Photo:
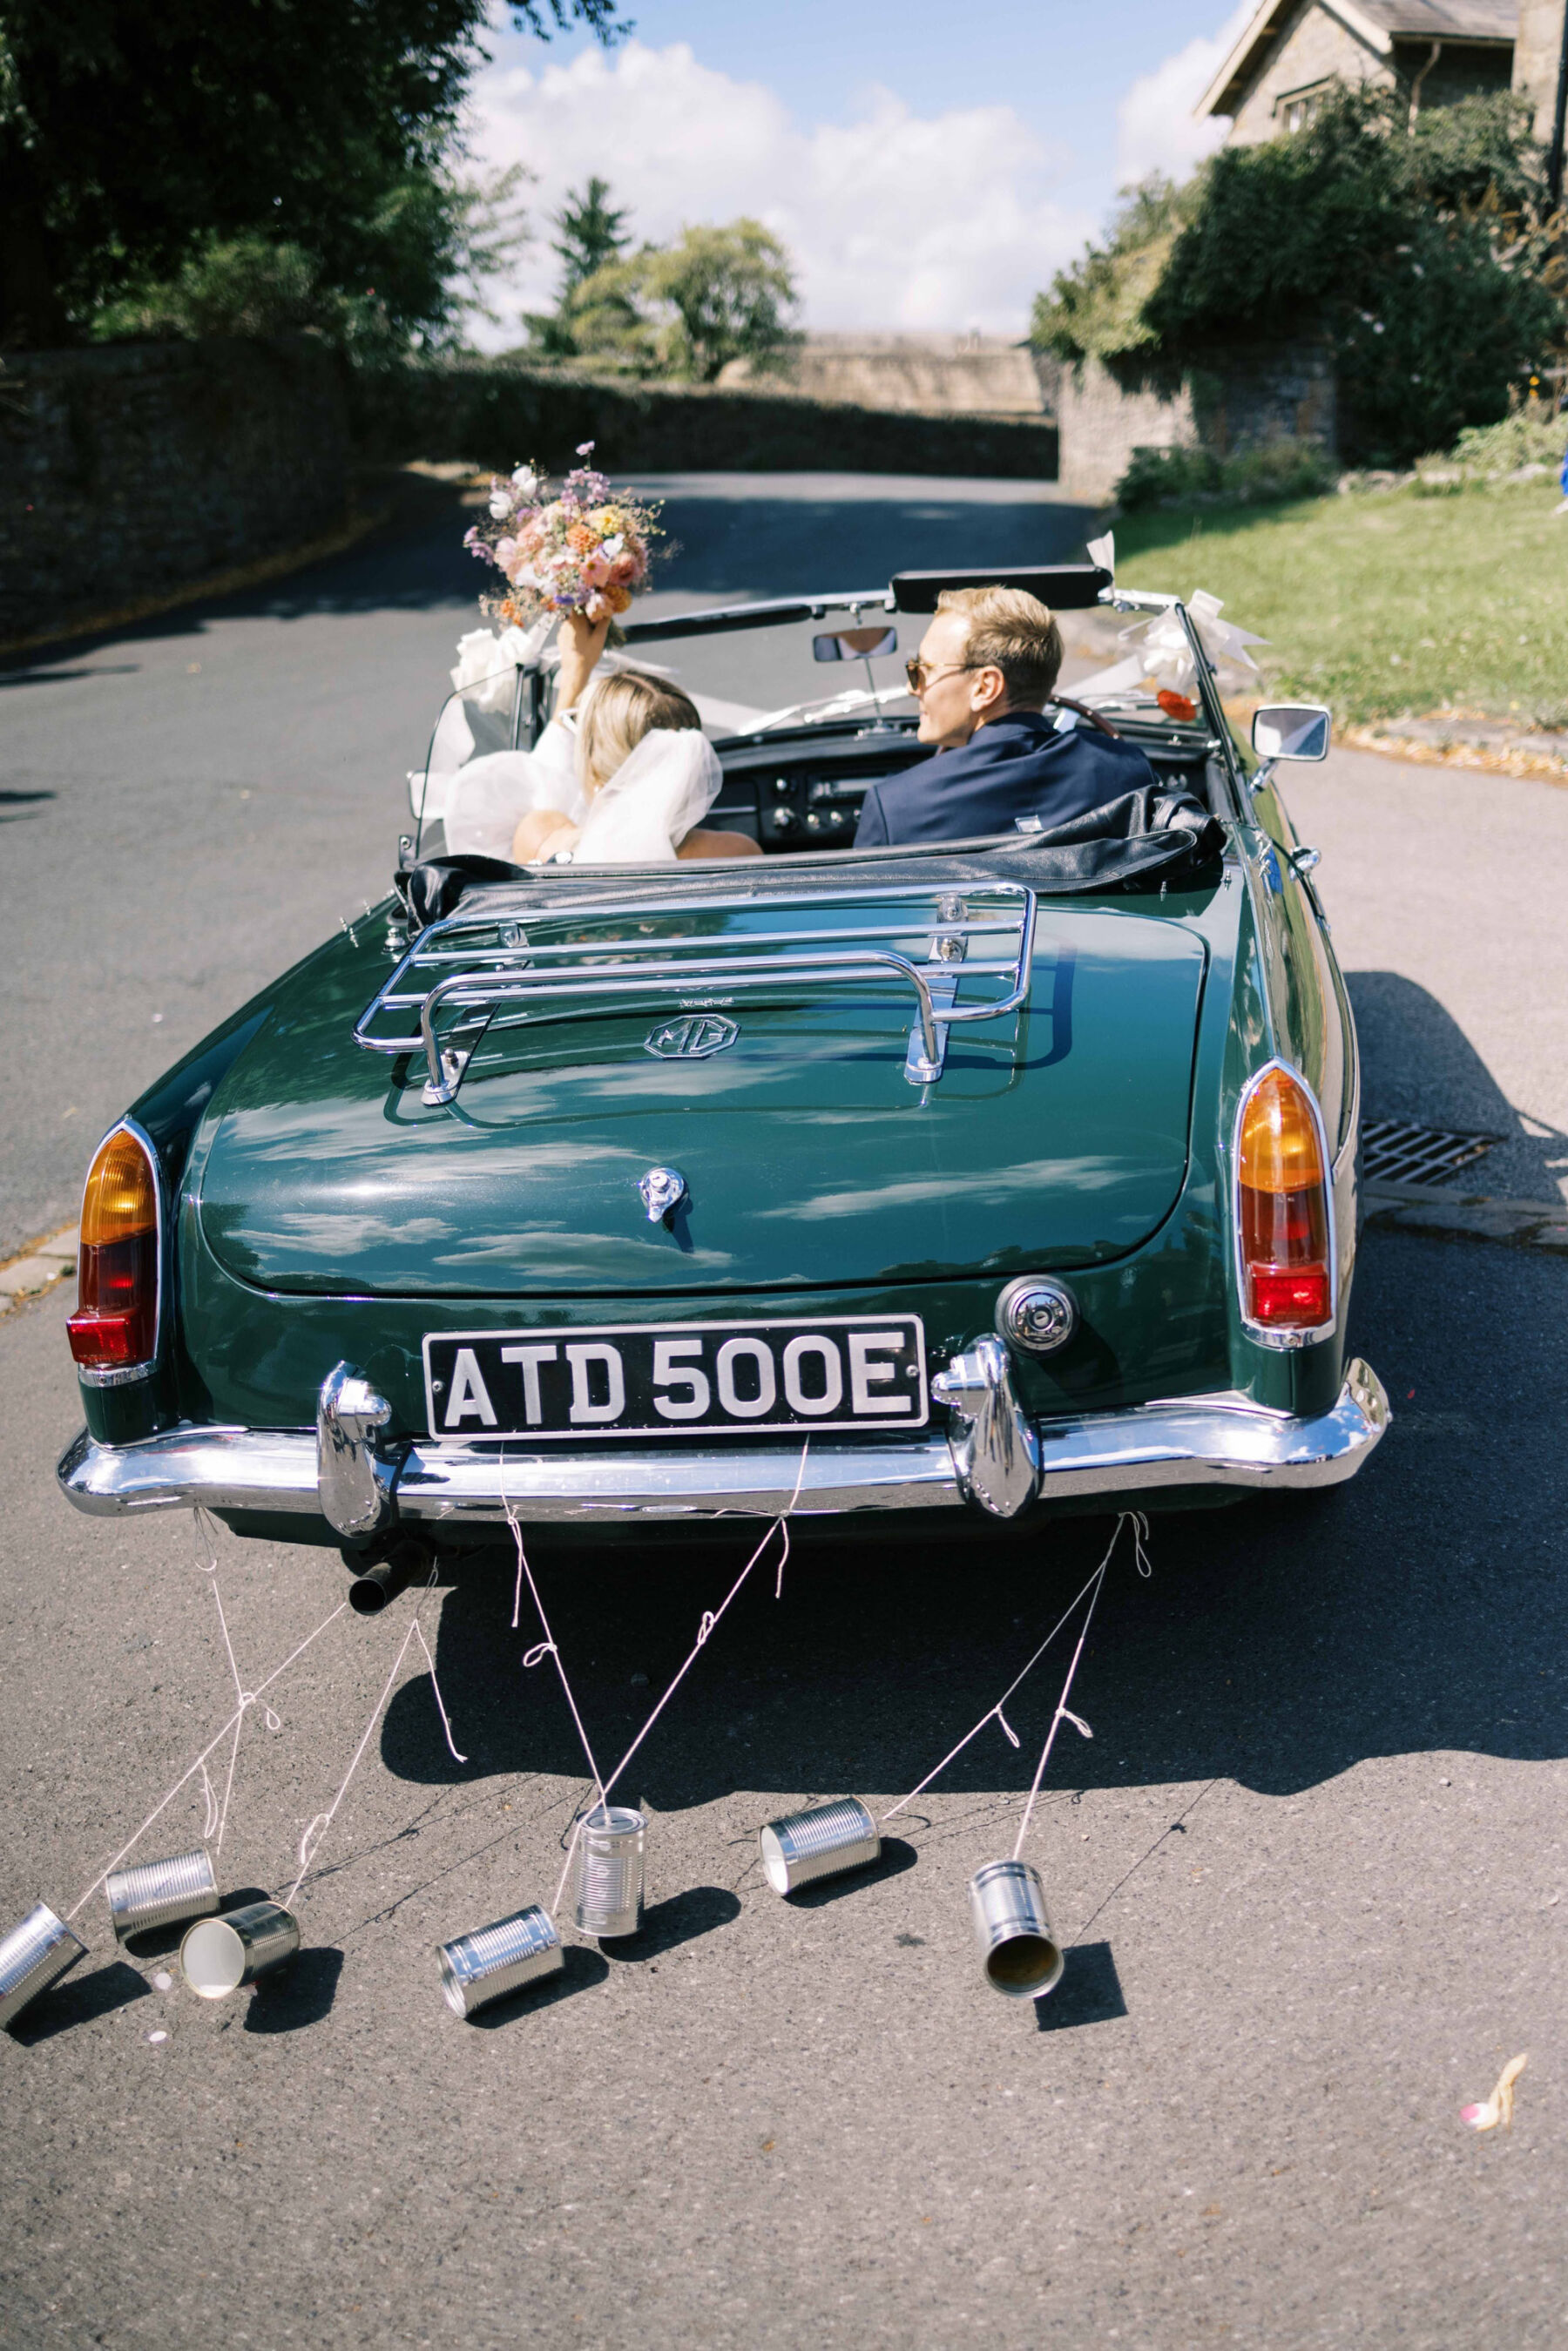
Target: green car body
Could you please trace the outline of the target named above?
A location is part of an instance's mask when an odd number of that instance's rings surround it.
[[[828,902],[770,887],[783,861],[716,870],[693,900],[690,867],[636,878],[633,917],[602,918],[580,880],[518,882],[524,944],[586,939],[599,992],[571,1018],[497,1019],[447,1101],[434,1057],[365,1049],[366,1013],[407,963],[395,897],[286,973],[131,1105],[129,1117],[157,1159],[164,1222],[159,1353],[146,1376],[82,1386],[87,1427],[60,1464],[68,1498],[98,1512],[206,1501],[239,1531],[372,1551],[402,1525],[455,1541],[490,1539],[505,1512],[597,1527],[779,1510],[873,1513],[891,1529],[940,1506],[994,1526],[1067,1509],[1177,1506],[1348,1476],[1376,1443],[1388,1416],[1375,1374],[1344,1358],[1356,1232],[1358,1084],[1354,1025],[1325,925],[1277,789],[1226,731],[1216,702],[1181,754],[1223,827],[1223,853],[1172,881],[1038,896],[1027,998],[1013,1013],[949,1029],[938,1079],[912,1082],[911,993],[894,971],[726,990],[724,970],[793,907],[794,938],[823,939],[867,922],[904,874],[942,878],[941,850],[911,863],[840,852],[810,863]],[[554,1446],[439,1426],[423,1351],[428,1335],[758,1328],[918,1316],[934,1398],[921,1429],[703,1431]],[[1333,1326],[1303,1344],[1249,1326],[1239,1282],[1235,1155],[1245,1091],[1276,1061],[1302,1079],[1318,1108],[1332,1185]],[[1040,1353],[996,1337],[1003,1293],[1036,1276],[1067,1286],[1077,1317],[1066,1341]],[[664,989],[617,977],[616,950],[651,956],[697,929],[706,979]],[[694,1007],[735,1032],[720,1050],[661,1058],[660,1017]],[[986,922],[985,851],[954,852],[954,905]],[[645,1211],[638,1182],[656,1168],[680,1171],[680,1212]],[[926,969],[901,898],[894,951]]]

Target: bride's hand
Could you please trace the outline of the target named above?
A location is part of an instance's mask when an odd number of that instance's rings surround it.
[[[555,708],[557,715],[577,705],[603,652],[610,624],[609,615],[598,622],[590,622],[581,612],[570,611],[563,615],[558,637],[559,665]]]

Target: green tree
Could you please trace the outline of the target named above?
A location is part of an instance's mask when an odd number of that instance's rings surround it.
[[[1398,92],[1342,89],[1300,133],[1218,153],[1184,190],[1145,190],[1120,217],[1109,244],[1059,277],[1035,308],[1035,340],[1070,360],[1093,352],[1123,380],[1163,382],[1211,367],[1217,348],[1312,335],[1334,343],[1348,438],[1363,456],[1404,460],[1506,413],[1511,386],[1564,337],[1564,264],[1524,105],[1510,96],[1471,99],[1409,120]]]
[[[226,9],[198,0],[0,0],[0,342],[42,344],[81,333],[104,304],[154,284],[172,284],[193,260],[212,270],[218,250],[259,237],[305,255],[322,296],[376,305],[396,336],[449,326],[467,236],[485,197],[452,175],[463,97],[481,57],[486,0],[237,0]],[[608,39],[619,30],[614,0],[508,0],[513,21],[538,33],[582,22]]]
[[[730,360],[745,355],[766,365],[779,363],[800,340],[790,320],[798,300],[790,256],[786,247],[757,221],[744,216],[727,225],[688,226],[670,247],[643,246],[638,253],[602,266],[580,283],[567,304],[567,318],[577,350],[651,370],[711,382]]]
[[[579,286],[600,268],[614,261],[631,246],[632,239],[626,225],[630,215],[626,209],[609,205],[610,183],[594,174],[580,194],[569,193],[560,211],[550,218],[559,234],[551,247],[563,265],[559,305],[563,309]]]
[[[580,285],[623,255],[632,241],[626,227],[629,212],[609,204],[610,183],[594,174],[580,193],[569,193],[560,211],[550,218],[558,235],[551,246],[562,264],[562,279],[555,311],[524,314],[531,348],[548,357],[560,358],[573,356],[579,350],[570,318],[572,299]]]

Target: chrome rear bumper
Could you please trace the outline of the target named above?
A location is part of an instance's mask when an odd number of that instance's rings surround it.
[[[321,1433],[186,1425],[122,1448],[99,1445],[84,1429],[62,1456],[57,1475],[66,1497],[82,1511],[105,1517],[201,1504],[214,1510],[324,1516],[343,1533],[362,1534],[378,1521],[361,1503],[352,1511],[341,1497],[353,1474],[355,1442],[364,1445],[363,1495],[380,1497],[380,1523],[504,1524],[508,1506],[522,1522],[612,1522],[632,1519],[772,1518],[789,1508],[805,1516],[958,1508],[970,1499],[1007,1517],[1030,1502],[1198,1487],[1313,1489],[1352,1477],[1385,1432],[1390,1410],[1377,1374],[1355,1359],[1333,1409],[1312,1419],[1270,1413],[1232,1395],[1180,1399],[1121,1413],[1025,1424],[1012,1432],[1006,1498],[976,1453],[977,1416],[965,1415],[955,1383],[953,1441],[939,1434],[916,1443],[821,1444],[806,1454],[790,1445],[736,1445],[570,1455],[421,1439],[399,1461],[372,1454],[373,1438]]]

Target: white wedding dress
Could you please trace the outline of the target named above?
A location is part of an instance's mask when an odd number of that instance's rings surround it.
[[[576,772],[575,712],[548,725],[534,750],[493,752],[472,760],[451,776],[444,796],[444,825],[447,852],[510,860],[516,827],[523,817],[540,809],[554,809],[582,829],[570,852],[572,864],[673,863],[682,841],[711,807],[723,784],[722,768],[709,741],[697,730],[651,730],[591,799],[585,800]]]

